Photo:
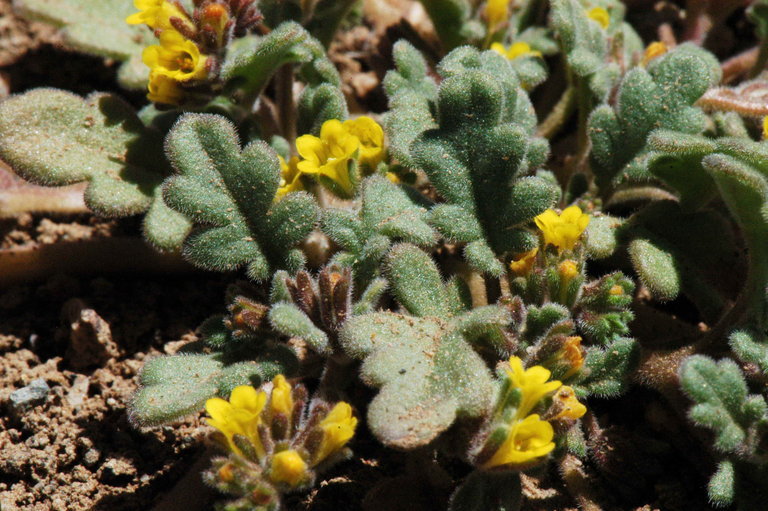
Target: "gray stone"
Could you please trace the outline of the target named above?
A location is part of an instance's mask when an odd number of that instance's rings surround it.
[[[40,378],[33,381],[28,385],[11,393],[9,400],[9,408],[12,413],[19,413],[27,410],[40,403],[44,402],[50,390],[50,388],[44,379]]]

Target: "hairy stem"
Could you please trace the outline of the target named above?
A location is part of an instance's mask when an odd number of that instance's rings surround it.
[[[556,135],[570,117],[574,110],[576,94],[574,86],[568,86],[563,93],[558,101],[544,120],[538,127],[537,131],[537,135],[545,138],[550,139]]]
[[[279,115],[280,130],[283,137],[290,142],[296,139],[296,108],[293,91],[294,73],[292,64],[286,64],[277,73],[275,79],[276,99]]]
[[[566,454],[559,463],[562,476],[568,491],[578,504],[579,508],[583,511],[602,511],[602,508],[597,503],[592,491],[593,483],[590,482],[582,463],[577,457],[571,454]]]

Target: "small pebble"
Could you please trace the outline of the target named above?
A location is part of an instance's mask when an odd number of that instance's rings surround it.
[[[84,465],[88,466],[92,466],[96,464],[99,460],[100,456],[100,452],[95,449],[90,449],[84,454],[83,461]]]
[[[9,400],[9,408],[11,413],[17,414],[25,411],[40,403],[44,402],[50,390],[50,388],[42,377],[33,381],[28,385],[11,393]]]

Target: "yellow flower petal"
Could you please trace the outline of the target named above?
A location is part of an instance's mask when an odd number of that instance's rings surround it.
[[[589,215],[584,214],[578,206],[573,206],[566,208],[560,216],[552,210],[548,210],[534,218],[535,222],[543,234],[545,244],[550,244],[558,247],[559,251],[566,250],[572,250],[589,223],[590,219]]]
[[[509,0],[488,0],[484,12],[490,32],[495,32],[498,25],[506,21],[509,17]]]
[[[283,375],[279,374],[273,379],[273,389],[271,394],[270,407],[272,413],[278,413],[286,416],[290,419],[293,414],[293,408],[294,404],[291,394],[291,387]]]
[[[371,118],[366,116],[361,116],[356,119],[344,121],[343,126],[346,131],[357,138],[360,142],[360,162],[375,170],[378,165],[384,158],[384,132],[381,126]]]
[[[561,405],[562,409],[552,420],[564,418],[575,420],[580,418],[586,413],[587,409],[585,405],[578,401],[572,388],[568,386],[563,386],[553,398]]]
[[[527,275],[533,269],[539,249],[536,246],[535,248],[522,254],[517,255],[514,260],[510,264],[510,268],[516,275],[521,276]]]
[[[762,129],[763,136],[763,140],[764,140],[768,139],[768,116],[767,116],[763,118],[763,131]]]
[[[347,131],[341,121],[334,119],[327,121],[323,124],[319,138],[311,135],[304,135],[298,138],[296,142],[297,150],[303,159],[297,164],[297,168],[303,173],[320,174],[333,181],[347,194],[352,195],[353,187],[350,175],[350,166],[359,155],[361,144],[359,138]]]
[[[344,447],[354,434],[358,420],[352,414],[352,408],[348,403],[339,401],[318,426],[323,430],[323,437],[314,462],[315,465],[327,458],[328,456]]]
[[[587,12],[588,18],[598,23],[603,29],[607,29],[610,23],[610,16],[607,10],[601,7],[594,7]]]
[[[506,439],[490,459],[483,464],[484,469],[502,465],[510,465],[514,468],[522,468],[529,465],[552,451],[555,446],[553,441],[554,431],[550,423],[540,419],[539,415],[533,414],[520,421],[516,421],[511,425]]]
[[[259,458],[263,458],[265,454],[258,432],[258,427],[261,422],[260,414],[264,407],[267,397],[265,393],[257,390],[250,386],[238,386],[232,391],[229,401],[219,398],[212,398],[206,401],[205,408],[211,418],[207,420],[208,424],[220,431],[227,439],[230,450],[238,454],[243,454],[233,441],[234,435],[243,435],[250,442]]]
[[[535,366],[525,369],[520,358],[516,357],[511,357],[509,363],[511,369],[507,371],[507,375],[514,387],[520,389],[522,396],[516,412],[516,417],[521,418],[528,415],[533,408],[545,397],[555,391],[561,386],[561,382],[556,380],[552,381],[548,381],[551,375],[549,370],[541,366]]]
[[[641,64],[643,67],[647,66],[649,62],[658,57],[666,53],[669,50],[664,42],[657,41],[648,45],[645,51]]]
[[[284,483],[294,487],[306,479],[308,465],[301,457],[297,451],[291,449],[278,452],[273,456],[270,468],[269,476],[272,481],[278,483]]]
[[[144,63],[150,68],[152,73],[165,76],[180,82],[205,79],[207,75],[206,65],[208,57],[201,54],[197,45],[193,42],[184,38],[181,34],[174,30],[165,30],[160,35],[160,45],[153,45],[145,48],[142,57]]]

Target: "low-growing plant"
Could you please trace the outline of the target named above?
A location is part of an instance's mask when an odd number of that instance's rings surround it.
[[[607,472],[604,454],[614,448],[591,409],[593,403],[620,399],[634,383],[662,393],[704,444],[714,435],[708,499],[715,505],[762,510],[767,477],[768,255],[768,129],[728,102],[700,101],[722,78],[719,60],[695,42],[643,44],[617,0],[506,1],[421,0],[444,48],[440,62],[432,62],[405,39],[393,44],[393,65],[382,81],[389,105],[381,115],[350,115],[340,77],[326,50],[340,26],[356,18],[354,0],[151,0],[87,2],[21,0],[24,14],[63,26],[65,42],[74,48],[121,61],[120,83],[127,88],[146,88],[149,104],[138,111],[114,94],[95,93],[85,98],[54,89],[35,89],[0,102],[0,157],[25,179],[51,187],[86,182],[85,203],[96,214],[109,217],[143,215],[143,236],[156,250],[180,254],[197,268],[244,276],[254,285],[233,294],[225,313],[209,317],[181,353],[147,361],[129,411],[135,426],[156,426],[205,409],[225,456],[215,458],[203,478],[231,499],[219,505],[226,510],[284,509],[286,494],[311,489],[322,473],[351,456],[359,436],[369,433],[382,449],[429,454],[438,465],[463,468],[447,502],[452,511],[521,509],[523,477],[559,466],[564,485],[583,509],[598,509],[588,485],[574,477],[582,463]],[[642,344],[634,337],[636,309],[683,299],[707,328],[677,345]],[[562,82],[549,109],[535,109],[529,93],[554,81]],[[571,128],[568,158],[551,158],[551,143]],[[758,0],[749,11],[765,43],[766,7]],[[765,65],[764,45],[756,64]]]

